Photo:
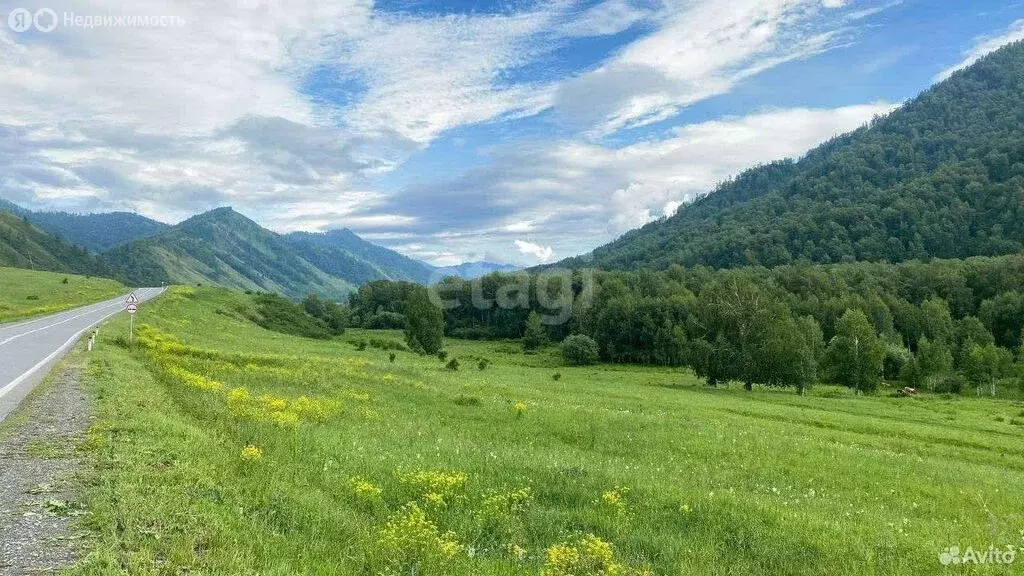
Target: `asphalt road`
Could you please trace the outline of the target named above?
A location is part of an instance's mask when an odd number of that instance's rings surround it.
[[[0,325],[0,421],[6,418],[43,378],[51,367],[85,334],[104,320],[118,313],[123,313],[127,294],[117,298],[44,317],[12,324]],[[164,288],[141,288],[134,292],[142,303],[163,293]]]

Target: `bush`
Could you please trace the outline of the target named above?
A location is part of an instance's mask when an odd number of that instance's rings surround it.
[[[487,368],[489,364],[489,360],[485,359],[481,359],[478,364],[478,368],[482,371],[486,369]]]
[[[478,397],[469,395],[459,395],[454,401],[455,404],[461,406],[480,406],[482,402]]]
[[[405,316],[400,313],[383,311],[375,314],[369,317],[363,322],[363,327],[371,329],[404,329],[406,322]]]
[[[350,314],[348,309],[330,300],[321,300],[316,294],[310,293],[302,302],[302,306],[307,314],[322,321],[331,331],[335,335],[342,335],[349,324]]]
[[[447,352],[443,350],[439,350],[436,355],[438,359],[442,362],[443,362],[447,360]]]
[[[266,329],[286,334],[318,339],[329,339],[332,335],[331,329],[324,322],[307,314],[303,307],[285,298],[275,294],[264,293],[253,296],[257,309],[256,317],[252,319],[256,324]]]
[[[576,334],[568,337],[563,341],[561,348],[563,357],[567,363],[572,365],[581,366],[593,364],[598,361],[599,351],[597,343],[591,338],[585,335]]]
[[[960,394],[963,387],[963,383],[959,376],[953,375],[948,375],[938,379],[935,385],[935,392],[940,393],[945,393]]]
[[[396,355],[393,351],[389,356],[389,361],[392,363],[394,363],[396,359]]]
[[[452,360],[447,363],[446,368],[452,371],[458,371],[460,366],[459,362],[457,358],[452,358]]]

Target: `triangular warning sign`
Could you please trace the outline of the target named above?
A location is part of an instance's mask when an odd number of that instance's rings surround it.
[[[138,304],[139,300],[137,296],[136,296],[134,292],[131,292],[126,301],[126,305],[131,305]]]

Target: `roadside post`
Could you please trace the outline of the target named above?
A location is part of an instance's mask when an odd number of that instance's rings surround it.
[[[134,329],[134,316],[138,310],[139,299],[133,291],[128,297],[126,301],[125,311],[129,314],[130,320],[129,347],[132,346]]]

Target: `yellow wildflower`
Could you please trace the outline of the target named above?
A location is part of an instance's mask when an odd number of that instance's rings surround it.
[[[254,462],[260,460],[262,457],[262,452],[260,448],[251,444],[244,447],[241,452],[241,457],[244,461],[249,462]]]
[[[549,547],[546,553],[545,563],[540,576],[633,576],[650,575],[648,571],[634,569],[615,561],[611,544],[592,534],[586,535]]]
[[[426,572],[424,568],[443,573],[442,567],[450,562],[463,551],[463,547],[457,540],[453,532],[442,533],[438,528],[415,503],[410,503],[390,519],[380,533],[378,543],[386,563],[393,569],[390,573]]]
[[[361,477],[353,477],[348,481],[354,493],[361,498],[372,499],[382,496],[383,490],[375,485],[371,482]]]
[[[520,546],[516,544],[509,544],[506,548],[509,555],[515,558],[519,561],[525,560],[527,556],[527,550]]]
[[[509,492],[493,492],[488,494],[483,500],[482,509],[483,515],[490,518],[499,518],[507,516],[513,516],[523,514],[532,502],[532,496],[530,488],[523,488]]]
[[[513,412],[517,418],[521,416],[527,411],[528,407],[526,403],[520,401],[515,403],[513,407]]]
[[[603,493],[601,497],[603,504],[612,509],[617,513],[625,513],[627,506],[625,495],[630,489],[622,487],[617,487],[614,489]]]
[[[468,478],[466,474],[461,472],[427,471],[396,473],[401,484],[411,487],[424,494],[431,493],[438,494],[442,496],[453,496],[464,486]]]

